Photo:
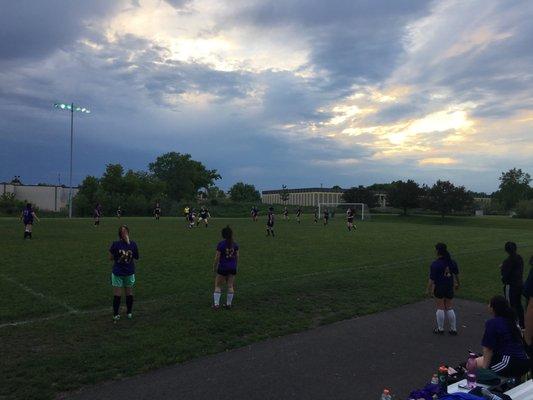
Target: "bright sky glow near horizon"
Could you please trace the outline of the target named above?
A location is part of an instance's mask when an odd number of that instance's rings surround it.
[[[75,180],[77,184],[88,174],[100,176],[107,163],[120,163],[127,168],[144,169],[156,156],[168,151],[188,153],[224,177],[216,184],[226,189],[238,180],[254,184],[261,189],[293,187],[373,184],[411,178],[428,185],[439,179],[449,179],[473,190],[490,192],[496,189],[500,172],[516,166],[533,174],[533,3],[527,0],[424,1],[420,0],[119,0],[115,1],[25,0],[1,3],[0,26],[0,182],[19,174],[25,183],[67,181],[69,113],[53,108],[55,102],[71,102],[90,109],[92,114],[75,116]]]

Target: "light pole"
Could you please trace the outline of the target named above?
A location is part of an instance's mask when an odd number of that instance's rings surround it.
[[[54,103],[54,107],[62,110],[66,110],[70,111],[70,161],[69,184],[69,218],[72,218],[72,202],[73,198],[72,193],[72,186],[73,164],[73,135],[74,113],[75,111],[89,114],[90,110],[84,107],[76,106],[72,103],[68,104],[64,103]]]

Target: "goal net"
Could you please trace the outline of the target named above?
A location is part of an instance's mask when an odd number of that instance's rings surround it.
[[[318,207],[319,217],[322,217],[324,211],[326,208],[329,212],[330,218],[345,218],[347,210],[351,208],[354,213],[354,218],[360,220],[367,220],[371,218],[370,210],[366,203],[318,203]]]

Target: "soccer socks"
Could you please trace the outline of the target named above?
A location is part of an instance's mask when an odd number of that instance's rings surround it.
[[[217,308],[220,304],[221,292],[214,292],[213,295],[214,304]]]
[[[114,296],[113,301],[113,306],[114,316],[120,315],[119,314],[121,300],[121,296]]]
[[[127,295],[126,297],[127,313],[130,314],[132,313],[133,301],[133,295]]]
[[[436,312],[436,316],[437,326],[439,331],[443,331],[444,329],[445,314],[444,310],[438,309]]]
[[[227,303],[226,301],[227,306],[231,306],[232,304],[232,302],[234,297],[234,293],[232,292],[228,292],[227,295]]]
[[[456,323],[456,315],[453,309],[451,310],[447,310],[447,316],[450,324],[450,328],[452,331],[456,331],[457,330]]]

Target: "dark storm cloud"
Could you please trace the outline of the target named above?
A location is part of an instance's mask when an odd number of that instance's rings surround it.
[[[0,12],[0,61],[5,61],[23,58],[28,59],[36,59],[44,57],[59,48],[73,43],[80,37],[85,35],[93,19],[100,18],[117,9],[124,3],[119,1],[96,0],[91,1],[51,0],[45,1],[23,0],[3,1]]]

